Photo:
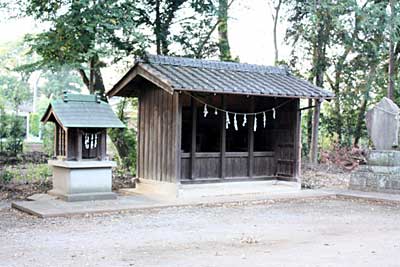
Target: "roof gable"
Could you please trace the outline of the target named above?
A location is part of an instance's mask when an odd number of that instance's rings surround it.
[[[127,95],[126,92],[133,89],[126,86],[138,76],[141,76],[150,81],[149,76],[162,82],[156,85],[169,92],[176,90],[231,94],[239,94],[269,96],[299,98],[334,98],[333,94],[306,81],[293,76],[286,68],[280,67],[265,66],[252,64],[206,60],[187,58],[165,56],[147,55],[146,57],[137,61],[135,65],[108,93],[109,96],[120,95]],[[141,74],[145,71],[145,75]]]

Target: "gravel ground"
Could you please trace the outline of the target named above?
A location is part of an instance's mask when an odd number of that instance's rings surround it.
[[[351,173],[352,172],[341,169],[337,166],[330,164],[320,164],[316,165],[310,164],[302,164],[302,186],[306,188],[318,189],[319,188],[327,188],[348,189]]]
[[[298,266],[400,266],[400,206],[371,202],[330,198],[301,200],[260,205],[227,205],[219,207],[202,207],[171,208],[135,213],[109,214],[80,217],[48,219],[38,219],[4,207],[0,211],[0,266],[173,266]]]

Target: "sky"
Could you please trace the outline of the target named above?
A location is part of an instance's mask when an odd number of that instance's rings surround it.
[[[268,4],[268,0],[249,0],[245,1],[238,1],[231,6],[228,32],[232,53],[234,57],[238,56],[241,62],[247,63],[269,65],[273,65],[274,61],[273,30],[273,23],[271,13],[271,9]],[[27,33],[36,33],[40,31],[40,27],[32,18],[25,18],[16,20],[0,20],[0,43],[14,41],[20,39]],[[284,29],[278,28],[278,34],[280,58],[286,58],[290,52],[287,46],[283,43]],[[115,75],[106,75],[111,78],[105,77],[108,85],[114,82]]]

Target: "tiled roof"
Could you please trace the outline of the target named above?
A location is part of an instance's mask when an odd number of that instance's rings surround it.
[[[148,72],[170,86],[172,90],[195,91],[200,92],[223,93],[285,97],[308,98],[333,98],[334,94],[328,91],[318,87],[305,80],[295,77],[286,68],[231,62],[225,62],[166,56],[147,55],[144,59],[140,59],[135,65],[133,69],[142,67]],[[118,87],[122,81],[128,76],[129,72],[114,87],[109,93],[111,96],[119,94],[116,91],[123,89]]]
[[[121,121],[117,117],[109,104],[101,100],[95,95],[88,95],[66,94],[63,99],[52,101],[42,119],[41,122],[54,121],[52,117],[61,124],[64,128],[123,128],[125,127]]]

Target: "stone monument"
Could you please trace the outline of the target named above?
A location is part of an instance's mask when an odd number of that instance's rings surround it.
[[[366,165],[361,165],[358,170],[352,173],[350,180],[350,189],[381,192],[396,193],[400,193],[400,151],[398,150],[399,120],[399,115],[400,109],[391,99],[384,97],[378,104],[367,112],[366,117],[366,123],[369,136],[373,144],[373,149],[368,152]]]

